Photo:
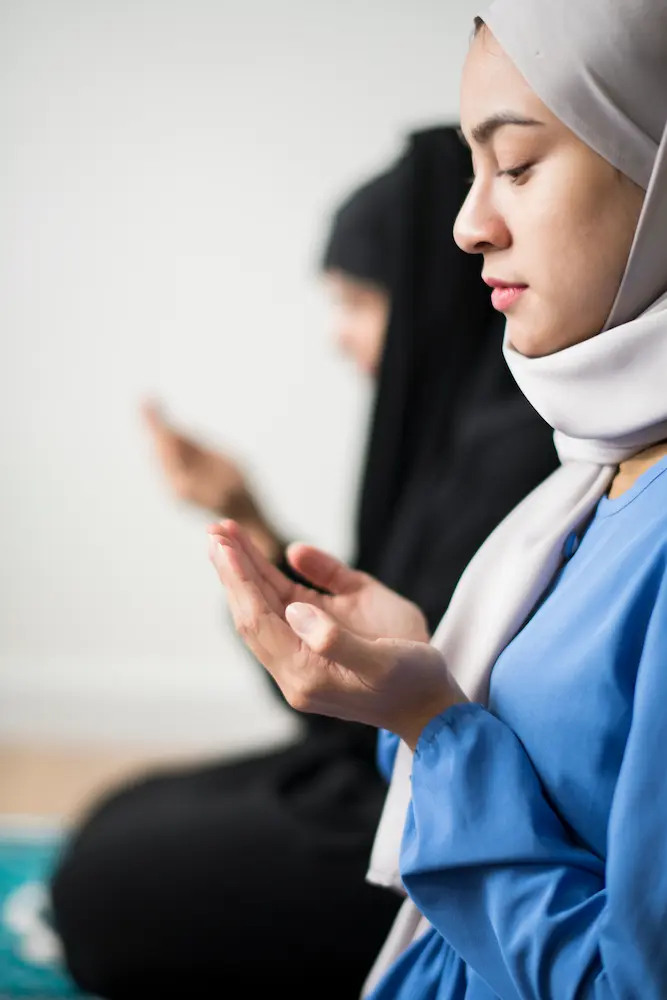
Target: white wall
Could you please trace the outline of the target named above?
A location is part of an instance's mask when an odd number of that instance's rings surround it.
[[[395,153],[407,128],[456,116],[458,76],[476,4],[469,0],[27,0],[0,0],[0,448],[0,736],[133,737],[227,743],[280,730],[280,720],[268,712],[257,680],[224,622],[220,589],[206,558],[205,518],[179,508],[164,491],[137,418],[136,403],[147,390],[165,398],[178,418],[247,456],[281,525],[346,554],[367,396],[363,385],[333,354],[326,338],[326,312],[313,277],[325,214],[347,189]]]

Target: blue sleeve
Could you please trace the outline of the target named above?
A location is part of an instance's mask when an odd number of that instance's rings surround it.
[[[396,756],[400,741],[398,736],[385,730],[380,730],[378,733],[376,756],[376,761],[378,769],[387,782],[390,783]]]
[[[667,601],[663,601],[649,622],[635,687],[632,722],[609,817],[606,862],[575,843],[550,805],[525,749],[508,726],[478,705],[455,706],[429,724],[419,741],[413,767],[413,795],[404,835],[401,872],[408,894],[446,940],[501,1000],[663,1000],[667,997],[667,781],[665,757],[667,742]]]

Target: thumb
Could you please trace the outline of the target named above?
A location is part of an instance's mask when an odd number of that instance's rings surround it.
[[[391,649],[388,644],[378,643],[363,638],[345,629],[324,611],[312,605],[304,603],[292,603],[285,610],[285,617],[292,629],[308,646],[312,651],[330,660],[337,662],[358,674],[368,673],[391,657]]]
[[[344,563],[333,556],[312,546],[301,543],[294,543],[289,546],[286,553],[288,561],[298,574],[307,580],[318,589],[326,591],[334,595],[349,593],[358,588],[363,577],[360,572],[352,569]]]

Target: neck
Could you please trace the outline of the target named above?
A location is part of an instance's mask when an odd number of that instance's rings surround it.
[[[655,444],[633,456],[620,464],[618,471],[613,481],[608,495],[611,499],[615,499],[631,488],[640,476],[667,455],[667,440]]]

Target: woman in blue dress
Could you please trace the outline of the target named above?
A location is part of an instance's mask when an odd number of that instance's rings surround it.
[[[371,861],[370,878],[407,895],[401,913],[364,989],[375,1000],[663,1000],[667,995],[667,788],[665,777],[667,678],[667,5],[661,0],[497,0],[477,24],[462,78],[461,132],[472,150],[475,178],[454,230],[459,246],[478,257],[496,308],[507,316],[504,355],[522,391],[553,427],[562,466],[498,527],[471,562],[432,641],[418,610],[375,581],[304,545],[290,548],[292,566],[327,594],[292,584],[261,557],[234,522],[211,527],[211,557],[226,588],[237,628],[297,709],[371,723],[381,730],[379,757],[390,786]]]

